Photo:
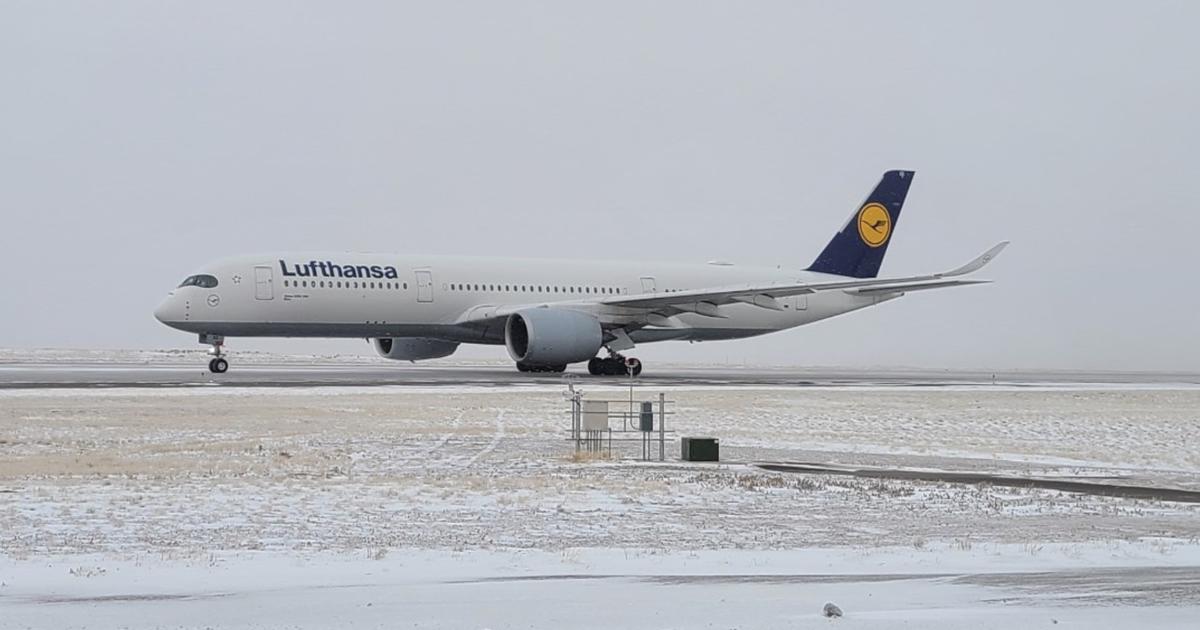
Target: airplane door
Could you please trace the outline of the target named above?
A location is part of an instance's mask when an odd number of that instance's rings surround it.
[[[433,302],[433,284],[431,271],[427,270],[415,270],[417,290],[417,301],[427,303]]]
[[[273,270],[271,266],[255,266],[255,297],[259,300],[273,300]]]
[[[643,293],[656,293],[656,285],[654,277],[642,277],[641,279],[642,289]]]

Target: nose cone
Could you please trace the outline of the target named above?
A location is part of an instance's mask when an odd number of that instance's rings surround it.
[[[168,325],[181,319],[178,306],[173,295],[169,295],[166,299],[161,302],[154,311],[154,317],[159,321]]]

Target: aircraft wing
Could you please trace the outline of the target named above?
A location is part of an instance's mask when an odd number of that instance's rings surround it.
[[[663,293],[659,292],[560,302],[513,305],[480,305],[462,314],[455,323],[478,327],[486,334],[498,334],[495,328],[510,314],[531,308],[560,308],[594,313],[606,328],[622,327],[635,322],[645,323],[650,314],[669,315],[688,312],[723,319],[717,307],[724,304],[743,303],[773,310],[784,310],[777,298],[836,290],[862,295],[889,294],[987,283],[991,281],[960,279],[956,278],[976,272],[993,260],[1010,242],[1006,241],[998,244],[966,264],[952,270],[928,275],[890,278],[852,279],[790,284],[778,283],[710,288]]]
[[[790,284],[776,283],[689,290],[666,293],[650,293],[604,298],[598,303],[611,306],[651,309],[669,307],[704,314],[705,309],[715,311],[716,306],[734,303],[746,303],[775,310],[782,310],[775,298],[809,294],[823,291],[840,290],[860,294],[880,294],[978,284],[986,282],[977,280],[946,280],[973,273],[992,261],[1010,242],[1006,241],[998,244],[966,264],[952,270],[928,275],[890,278],[852,279]]]

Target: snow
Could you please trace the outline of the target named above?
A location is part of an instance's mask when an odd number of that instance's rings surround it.
[[[1197,612],[1195,575],[1170,571],[1171,566],[1192,569],[1200,559],[1200,546],[1176,547],[1168,553],[1144,543],[1108,543],[1029,548],[998,544],[971,549],[937,548],[830,549],[664,553],[652,550],[565,549],[557,553],[541,551],[403,551],[345,554],[210,553],[191,556],[152,555],[127,558],[76,556],[0,563],[7,580],[0,593],[5,608],[0,627],[45,627],[47,620],[64,627],[355,627],[744,628],[817,627],[825,602],[835,602],[847,615],[837,622],[846,628],[1052,626],[1101,628],[1192,627]],[[1184,598],[1184,602],[1155,600],[1137,591],[1152,580],[1162,593]],[[1144,605],[1115,605],[1131,595]]]
[[[772,628],[836,624],[850,628],[1071,626],[1082,627],[1192,627],[1200,611],[1200,505],[1020,488],[766,472],[755,461],[792,461],[1083,478],[1114,477],[1125,483],[1200,489],[1200,458],[1193,436],[1200,391],[1194,388],[884,388],[678,387],[667,390],[676,403],[670,424],[679,434],[721,437],[723,464],[634,462],[638,444],[619,444],[616,460],[576,460],[566,434],[569,423],[560,386],[514,387],[7,390],[0,393],[0,628],[40,627],[665,627]],[[628,389],[588,386],[589,394],[621,398]],[[830,620],[820,615],[825,601],[842,607],[846,617]]]

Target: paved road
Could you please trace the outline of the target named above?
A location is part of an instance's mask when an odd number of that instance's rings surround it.
[[[1069,478],[1026,477],[989,473],[883,468],[856,468],[816,463],[756,463],[759,468],[775,472],[806,474],[829,474],[881,479],[894,479],[989,485],[1022,488],[1037,488],[1104,496],[1192,503],[1200,503],[1200,491],[1139,485],[1128,483],[1106,483],[1110,478],[1087,478],[1076,476]]]

